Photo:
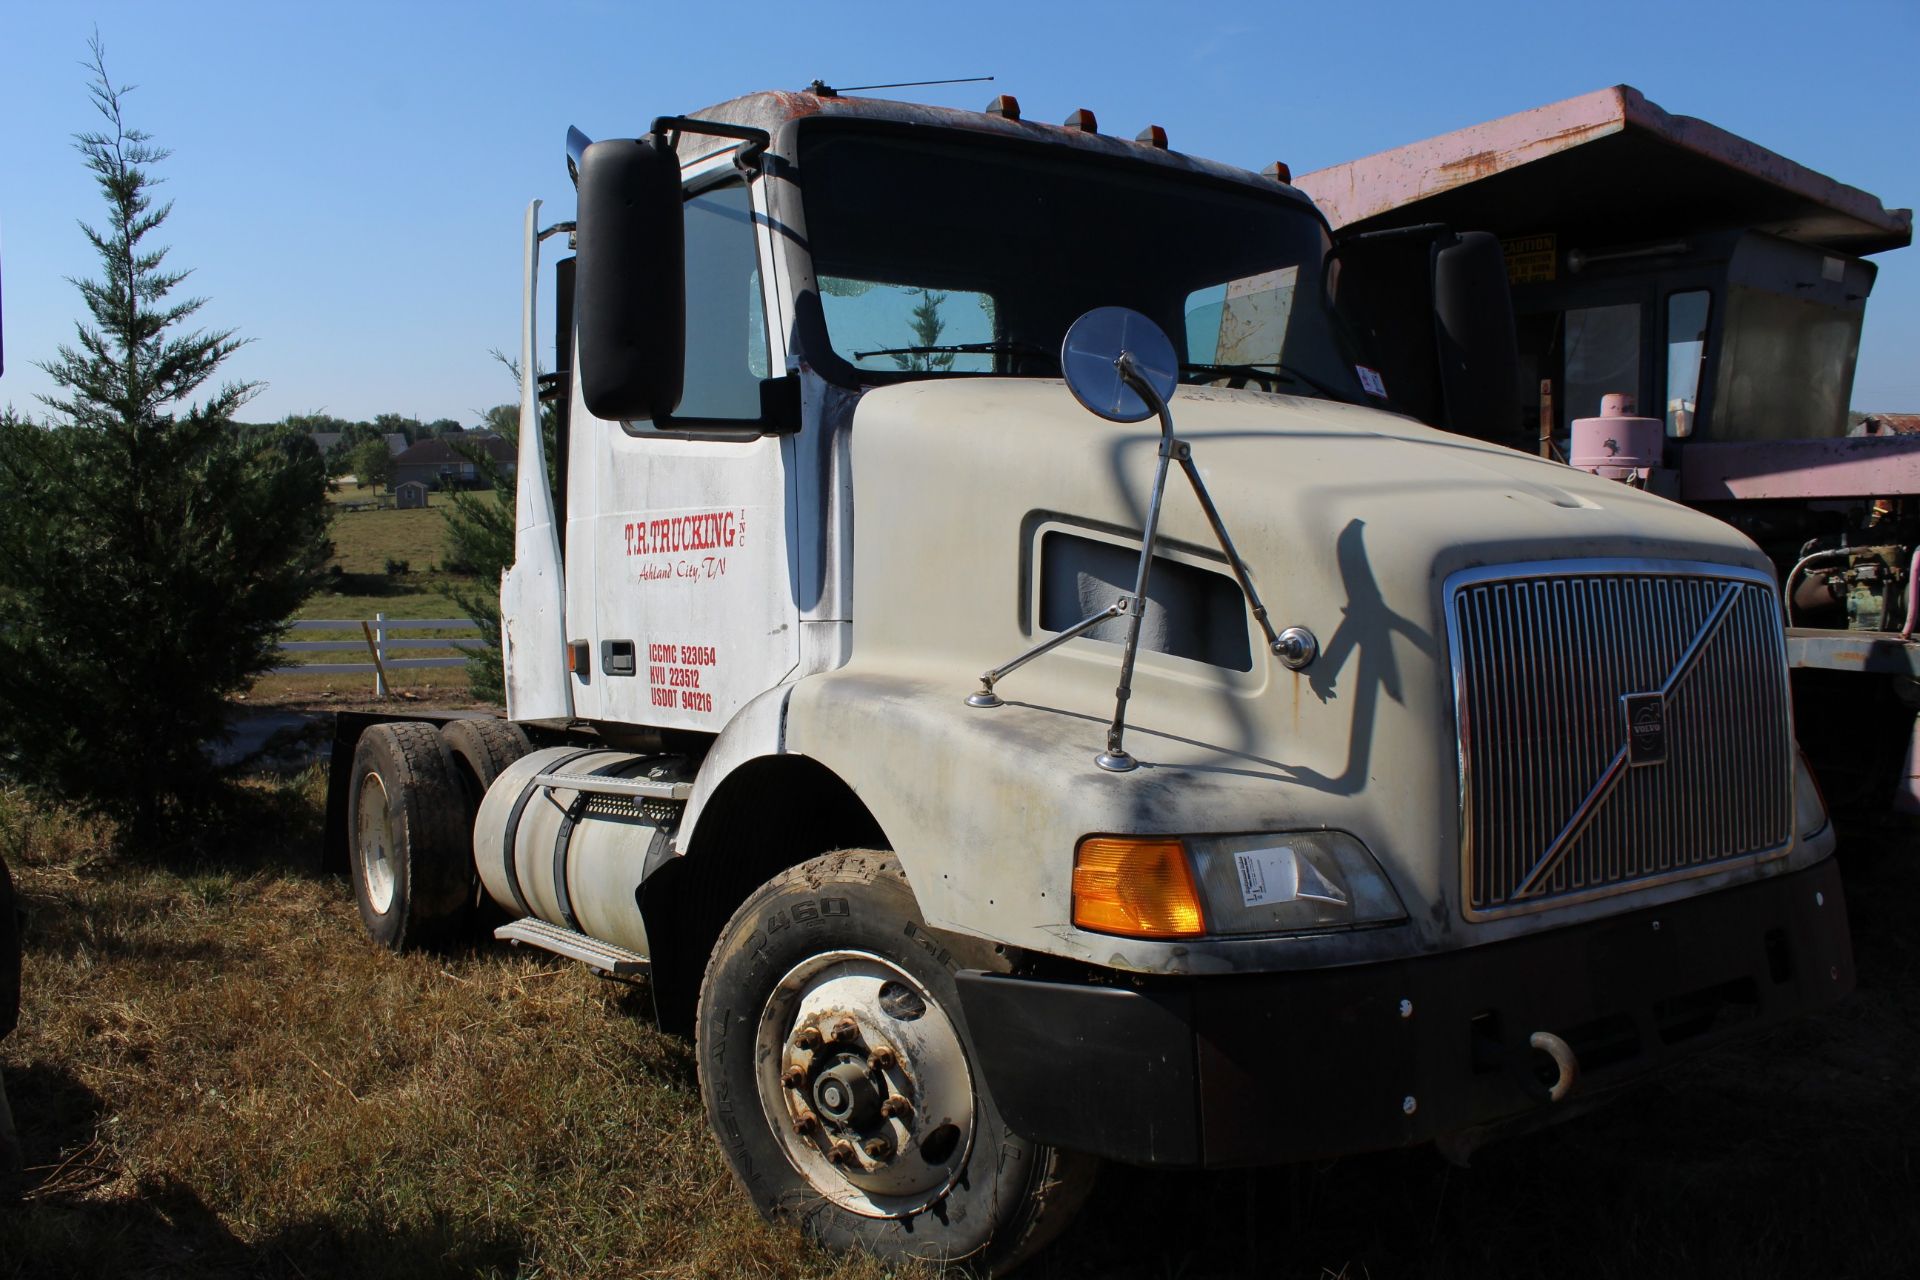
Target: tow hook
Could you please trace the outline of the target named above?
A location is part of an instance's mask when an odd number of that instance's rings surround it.
[[[1531,1049],[1550,1058],[1557,1069],[1557,1077],[1547,1092],[1547,1100],[1556,1104],[1565,1099],[1574,1087],[1579,1073],[1578,1059],[1572,1047],[1562,1038],[1550,1032],[1536,1030],[1529,1038],[1528,1042]]]

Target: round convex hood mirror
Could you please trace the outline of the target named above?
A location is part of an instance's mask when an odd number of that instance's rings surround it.
[[[1111,421],[1126,423],[1143,421],[1156,411],[1121,375],[1116,364],[1122,352],[1130,354],[1136,371],[1164,402],[1172,393],[1178,381],[1179,363],[1172,343],[1162,329],[1145,315],[1127,308],[1110,306],[1089,310],[1070,327],[1062,344],[1061,367],[1069,388],[1081,404],[1095,414]]]

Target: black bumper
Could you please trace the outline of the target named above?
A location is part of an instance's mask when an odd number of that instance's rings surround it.
[[[966,1022],[993,1098],[1011,1127],[1029,1139],[1142,1165],[1213,1166],[1268,1164],[1394,1147],[1540,1118],[1717,1040],[1834,1003],[1853,988],[1853,965],[1838,870],[1830,859],[1805,871],[1629,914],[1507,941],[1387,963],[1277,974],[1145,979],[1125,988],[963,971],[958,978]],[[1579,1055],[1580,1079],[1569,1102],[1549,1102],[1550,1063],[1528,1041],[1537,1030],[1556,1034]]]

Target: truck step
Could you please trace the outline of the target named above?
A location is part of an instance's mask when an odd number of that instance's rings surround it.
[[[636,952],[529,916],[498,927],[495,931],[495,938],[540,948],[581,962],[593,969],[618,979],[631,979],[646,975],[650,966],[648,958]]]
[[[641,797],[671,801],[685,801],[691,793],[691,784],[681,781],[558,773],[541,773],[533,780],[536,786],[559,788],[593,794]]]

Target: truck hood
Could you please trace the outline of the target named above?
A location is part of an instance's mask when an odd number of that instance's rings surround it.
[[[1245,391],[1181,388],[1172,413],[1278,628],[1306,626],[1321,652],[1303,672],[1271,657],[1249,617],[1250,671],[1143,650],[1135,676],[1126,745],[1144,766],[1135,773],[1107,774],[1093,765],[1112,714],[1120,645],[1082,636],[1002,679],[1003,708],[981,712],[964,705],[980,675],[1050,636],[1038,623],[1049,532],[1063,530],[1138,548],[1159,446],[1158,424],[1112,425],[1080,407],[1060,381],[946,378],[873,389],[856,406],[846,448],[854,513],[851,661],[794,693],[789,744],[853,778],[899,851],[961,839],[981,848],[1038,851],[1009,863],[1007,896],[961,903],[952,884],[921,888],[932,920],[1007,915],[1005,939],[1048,929],[1067,854],[1082,835],[1099,831],[1260,832],[1333,827],[1356,835],[1382,863],[1428,946],[1458,929],[1459,757],[1443,592],[1448,575],[1476,566],[1594,558],[1680,560],[1767,569],[1760,551],[1725,523],[1623,486],[1365,407]],[[1205,516],[1177,467],[1168,479],[1160,545],[1202,567],[1225,571]],[[1483,939],[1537,927],[1537,917],[1474,927]],[[1026,907],[1008,904],[1021,876],[1035,880]],[[1603,900],[1573,914],[1619,909]]]
[[[1506,448],[1435,430],[1408,418],[1360,406],[1258,392],[1183,386],[1171,401],[1175,433],[1185,441],[1275,618],[1321,624],[1369,578],[1387,603],[1430,625],[1444,576],[1480,564],[1596,556],[1686,559],[1769,569],[1767,560],[1745,536],[1723,523],[1664,499]],[[1059,381],[945,378],[870,390],[857,405],[853,435],[857,530],[855,628],[873,642],[927,644],[918,627],[897,634],[887,620],[901,616],[891,596],[867,593],[895,581],[889,567],[903,559],[924,574],[951,557],[965,559],[966,581],[944,578],[939,589],[950,603],[963,594],[1024,638],[1014,579],[1030,572],[1024,539],[1043,518],[1136,535],[1144,523],[1160,438],[1157,421],[1116,425],[1085,411]],[[1217,545],[1177,466],[1169,479],[1160,535],[1172,544],[1209,554]]]

